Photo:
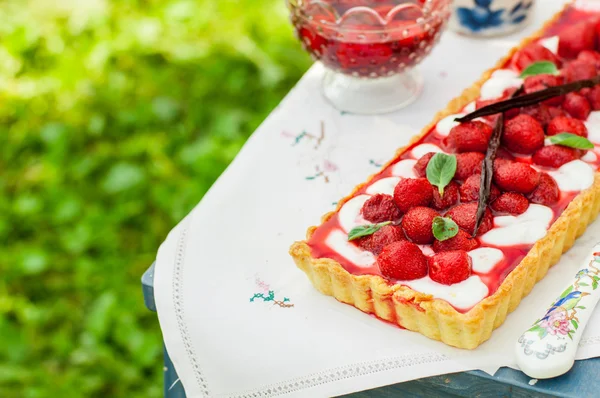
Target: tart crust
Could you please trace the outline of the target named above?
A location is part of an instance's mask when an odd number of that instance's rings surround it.
[[[362,311],[455,347],[472,350],[490,338],[492,331],[503,323],[508,313],[514,311],[521,301],[546,274],[549,268],[558,262],[562,254],[571,248],[577,238],[583,234],[587,227],[597,216],[600,210],[600,173],[596,172],[593,186],[578,194],[549,229],[545,237],[536,242],[525,257],[505,279],[495,293],[482,300],[466,313],[459,312],[447,302],[399,284],[391,285],[382,277],[375,275],[354,275],[346,271],[337,261],[326,258],[313,258],[307,242],[317,227],[310,227],[307,232],[307,240],[296,242],[290,247],[290,253],[298,267],[305,272],[312,283],[319,291],[340,301],[354,306]],[[536,33],[525,39],[506,56],[499,61],[495,67],[485,72],[477,82],[448,104],[447,108],[436,115],[433,121],[411,140],[409,145],[398,150],[396,156],[382,168],[385,168],[428,132],[443,117],[459,112],[464,106],[478,97],[481,87],[494,71],[503,67],[516,51],[540,37],[546,29],[560,17],[562,10],[552,18]],[[364,183],[357,186],[351,194],[339,202],[336,211],[376,175],[375,173]],[[322,223],[331,218],[336,212],[330,212],[323,216]]]

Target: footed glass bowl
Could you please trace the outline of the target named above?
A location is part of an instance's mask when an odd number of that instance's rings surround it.
[[[422,90],[423,80],[413,67],[427,55],[438,41],[449,17],[451,0],[286,0],[291,13],[291,21],[303,46],[316,60],[320,60],[327,69],[323,82],[323,95],[339,110],[362,114],[372,114],[389,112],[403,107],[414,101]]]

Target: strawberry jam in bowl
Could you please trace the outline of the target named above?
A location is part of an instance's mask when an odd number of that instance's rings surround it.
[[[449,17],[449,0],[287,0],[292,23],[303,46],[315,60],[320,60],[327,69],[323,81],[323,95],[338,109],[353,113],[366,114],[385,113],[405,107],[416,99],[421,91],[423,83],[414,67],[427,55],[438,41]]]

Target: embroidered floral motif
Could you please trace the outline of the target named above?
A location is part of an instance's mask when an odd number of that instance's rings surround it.
[[[271,290],[270,286],[260,279],[256,278],[255,282],[259,291],[252,296],[249,300],[250,303],[254,302],[258,299],[260,299],[264,302],[271,302],[276,305],[282,308],[290,308],[295,306],[288,297],[283,297],[283,299],[279,300],[275,298],[275,291]]]

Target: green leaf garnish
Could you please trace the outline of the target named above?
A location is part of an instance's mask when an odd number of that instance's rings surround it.
[[[456,155],[449,155],[442,153],[436,153],[430,160],[426,169],[426,174],[427,178],[431,184],[437,186],[441,197],[442,195],[443,197],[444,189],[450,182],[455,175],[457,164]]]
[[[437,240],[442,241],[452,238],[458,234],[459,228],[457,224],[450,218],[440,217],[438,216],[433,219],[432,227],[433,235]]]
[[[349,232],[348,237],[348,241],[352,241],[361,237],[372,235],[384,226],[391,224],[391,221],[383,222],[382,223],[363,225],[355,227]]]
[[[558,74],[558,69],[555,64],[549,61],[540,61],[529,65],[528,67],[524,69],[520,76],[522,78],[542,74],[551,74],[555,75]]]
[[[573,148],[580,149],[590,149],[594,148],[594,144],[587,139],[587,138],[570,133],[565,132],[550,137],[550,141],[554,144]]]

